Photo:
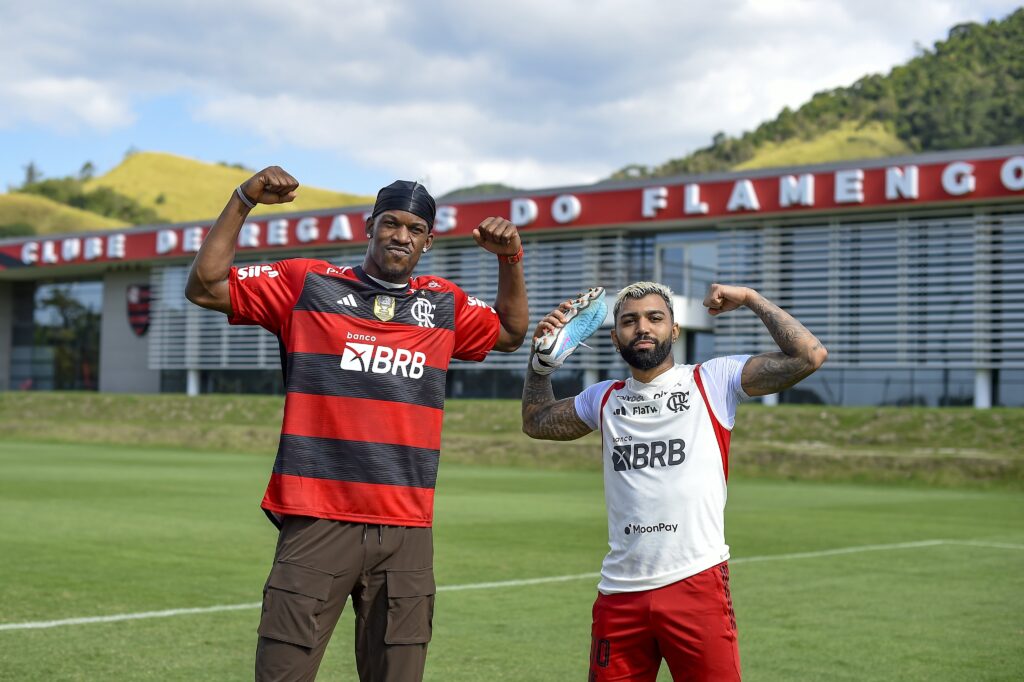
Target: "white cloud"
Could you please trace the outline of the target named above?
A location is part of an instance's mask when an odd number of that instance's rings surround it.
[[[17,122],[26,121],[64,132],[69,132],[84,128],[104,131],[132,123],[134,119],[128,100],[114,92],[107,85],[84,78],[65,78],[43,77],[29,80],[10,82],[0,82],[0,101],[5,102],[0,112],[0,128],[13,127]]]
[[[664,0],[486,3],[455,0],[432,2],[310,0],[289,6],[258,0],[242,5],[224,0],[187,0],[165,4],[40,0],[5,10],[5,40],[0,40],[0,127],[29,123],[56,128],[78,125],[104,130],[132,123],[131,103],[155,94],[181,93],[195,103],[195,124],[245,132],[266,143],[328,151],[395,176],[430,178],[436,191],[489,180],[532,187],[593,181],[630,162],[657,163],[706,145],[717,130],[737,134],[775,116],[783,106],[797,107],[817,91],[847,85],[868,72],[883,72],[914,55],[915,43],[928,47],[956,22],[1003,16],[1014,9],[1013,2],[838,0],[724,0],[713,5]]]

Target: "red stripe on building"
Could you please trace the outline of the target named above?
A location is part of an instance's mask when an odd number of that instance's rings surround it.
[[[403,403],[396,403],[356,398],[288,393],[282,433],[293,435],[401,445],[436,450],[440,450],[440,437],[443,415],[442,410]]]
[[[512,214],[513,202],[528,201],[537,218],[518,228],[525,234],[553,229],[565,230],[791,214],[940,205],[996,199],[1019,199],[1024,196],[1024,156],[1014,147],[973,150],[975,155],[952,151],[944,161],[937,153],[902,160],[888,159],[845,162],[826,167],[800,167],[683,178],[656,179],[626,188],[608,189],[598,185],[561,190],[541,190],[537,195],[481,200],[469,199],[444,205],[452,220],[434,227],[437,238],[470,237],[474,228],[489,216]],[[11,239],[0,245],[0,267],[42,267],[194,257],[208,229],[206,220],[199,225],[125,229],[84,234]],[[329,214],[320,212],[256,218],[245,225],[253,239],[242,239],[238,251],[266,252],[271,260],[275,251],[356,244],[367,241],[362,226],[367,208],[345,207]],[[806,195],[790,192],[791,184],[805,177],[814,180]],[[269,243],[270,223],[286,238]],[[346,229],[334,229],[343,221]]]
[[[712,408],[700,375],[700,366],[699,364],[694,367],[694,379],[702,397],[708,412],[720,450],[722,461],[723,469],[726,481],[728,480],[729,466],[729,450],[730,446],[731,432],[722,425],[717,418]]]
[[[300,477],[274,473],[271,477],[262,505],[263,509],[282,515],[297,515],[373,524],[431,527],[434,493],[433,489],[338,481]],[[374,514],[367,514],[365,510],[373,510]]]

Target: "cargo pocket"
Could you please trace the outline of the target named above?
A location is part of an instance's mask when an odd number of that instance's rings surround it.
[[[265,589],[262,615],[258,631],[259,636],[308,648],[316,646],[319,625],[319,616],[325,607],[333,579],[331,574],[312,568],[286,562],[277,562],[273,567]]]
[[[431,640],[433,610],[436,590],[432,568],[405,570],[387,569],[386,574],[388,605],[387,626],[384,640],[386,644],[425,644]]]

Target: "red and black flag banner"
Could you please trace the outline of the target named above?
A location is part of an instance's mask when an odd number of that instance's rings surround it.
[[[146,335],[150,322],[150,312],[151,288],[149,284],[130,285],[126,290],[127,296],[127,312],[130,325],[135,334],[140,337]]]

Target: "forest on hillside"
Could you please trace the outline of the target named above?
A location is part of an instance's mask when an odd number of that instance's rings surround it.
[[[736,138],[718,132],[710,145],[682,158],[672,159],[658,166],[628,165],[613,175],[612,179],[651,177],[727,170],[753,157],[760,146],[798,138],[811,139],[846,122],[883,122],[914,151],[933,151],[1024,143],[1024,7],[1003,19],[984,24],[968,23],[951,27],[947,38],[886,74],[866,75],[851,85],[818,93],[796,111],[786,108],[775,118]]]

